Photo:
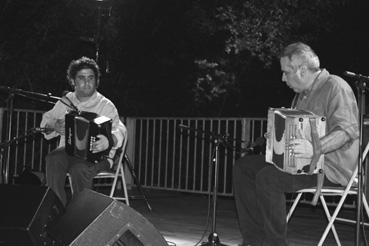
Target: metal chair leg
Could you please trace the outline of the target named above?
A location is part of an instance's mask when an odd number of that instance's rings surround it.
[[[134,168],[131,163],[127,155],[125,153],[123,163],[126,163],[137,187],[139,191],[142,195],[144,199],[149,210],[152,211],[152,209],[149,203],[144,191],[143,191],[140,183],[136,175]]]

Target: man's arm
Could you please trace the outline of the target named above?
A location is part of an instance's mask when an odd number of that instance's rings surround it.
[[[66,109],[64,105],[63,105],[59,102],[57,102],[52,109],[48,111],[43,114],[41,124],[40,122],[40,127],[49,129],[53,129],[51,131],[44,133],[44,135],[46,139],[50,139],[56,137],[60,135],[64,135],[65,127],[64,121]]]
[[[340,130],[336,130],[325,136],[321,138],[321,142],[322,152],[323,154],[331,152],[340,148],[345,145],[345,144],[351,140],[349,136],[346,131],[339,129]]]
[[[122,145],[123,141],[126,136],[126,129],[122,122],[120,120],[118,112],[114,105],[110,104],[103,109],[102,115],[103,115],[111,119],[112,119],[112,133],[111,131],[113,142],[113,148],[118,148]]]
[[[321,147],[321,153],[323,154],[331,152],[337,150],[343,146],[351,140],[349,136],[345,130],[337,129],[325,136],[320,139]],[[313,154],[314,154],[313,149],[312,143],[306,139],[297,139],[290,141],[289,147],[294,154],[296,158],[312,158]]]

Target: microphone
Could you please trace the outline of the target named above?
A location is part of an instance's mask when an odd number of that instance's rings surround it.
[[[2,91],[6,91],[7,92],[11,91],[11,88],[7,86],[0,86],[0,90]]]
[[[349,71],[345,71],[344,74],[345,76],[353,78],[360,80],[362,80],[369,81],[369,76],[367,76],[359,74],[354,73]]]
[[[30,130],[35,133],[46,133],[46,134],[51,132],[55,130],[53,128],[43,127],[33,127],[35,128],[31,128]]]
[[[74,105],[72,101],[67,97],[65,96],[70,92],[66,90],[65,89],[62,93],[62,98],[60,100],[63,104],[70,108],[74,111],[79,112],[78,108]],[[69,102],[68,103],[63,100],[64,99],[65,99]]]
[[[178,127],[186,129],[190,129],[190,127],[186,125],[182,124],[179,124]]]
[[[71,91],[65,90],[63,90],[62,95],[62,97],[64,97]]]

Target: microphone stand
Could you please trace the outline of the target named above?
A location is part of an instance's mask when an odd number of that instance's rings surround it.
[[[53,104],[56,104],[50,100],[60,100],[60,97],[55,97],[50,94],[44,94],[33,92],[22,90],[23,89],[12,88],[4,86],[0,86],[0,89],[9,93],[9,95],[6,101],[7,107],[7,125],[8,129],[7,134],[7,138],[6,136],[7,142],[0,145],[0,169],[1,173],[0,178],[0,183],[9,184],[9,178],[10,160],[9,155],[10,157],[10,145],[16,140],[13,140],[11,135],[12,133],[13,120],[14,106],[14,101],[15,95],[23,96],[30,99]],[[7,148],[6,156],[4,158],[4,149]],[[5,160],[5,167],[3,166]]]
[[[8,184],[9,182],[9,153],[10,147],[13,143],[17,143],[21,140],[28,138],[30,136],[32,136],[41,131],[36,130],[35,128],[31,128],[24,134],[20,136],[13,138],[9,139],[7,142],[1,143],[0,144],[0,165],[2,165],[2,161],[5,159],[7,160],[4,175],[4,184]],[[4,159],[4,149],[8,148],[8,152],[6,157]]]
[[[7,111],[7,125],[8,129],[7,134],[7,141],[10,142],[11,140],[11,136],[13,121],[14,104],[14,100],[15,94],[12,92],[10,92],[8,97],[6,101],[8,113]],[[2,174],[3,179],[2,182],[8,185],[9,181],[9,176],[10,160],[9,155],[10,157],[10,148],[7,148],[7,153],[5,157],[3,157],[4,150],[5,149],[1,148],[1,156],[0,160],[3,161],[0,163]],[[3,165],[5,159],[5,170],[3,170]]]
[[[196,132],[202,133],[209,136],[212,139],[215,146],[215,155],[212,160],[213,160],[213,164],[211,167],[210,173],[212,174],[214,168],[214,175],[213,194],[212,199],[213,203],[212,220],[212,228],[211,232],[208,237],[208,242],[204,242],[200,245],[207,246],[228,246],[221,243],[217,232],[216,231],[216,215],[217,197],[218,183],[219,161],[219,151],[220,145],[227,147],[231,147],[227,140],[227,136],[221,134],[217,134],[206,132],[201,130],[195,129],[191,127],[180,124],[179,127]]]
[[[358,183],[357,200],[356,227],[355,242],[355,246],[360,246],[360,228],[361,222],[362,206],[363,184],[364,177],[363,176],[363,164],[362,166],[363,158],[362,148],[363,144],[363,126],[365,110],[365,103],[366,85],[366,81],[363,79],[356,81],[356,85],[358,93],[359,117],[359,146],[358,169]]]
[[[355,73],[348,71],[344,71],[344,75],[356,79],[355,85],[357,89],[358,104],[359,112],[359,152],[357,168],[358,168],[358,183],[357,198],[356,225],[355,242],[355,246],[360,246],[360,230],[362,209],[363,183],[364,178],[363,175],[363,148],[362,150],[363,142],[363,127],[364,123],[365,105],[365,101],[366,101],[365,97],[366,93],[367,82],[369,82],[369,76],[367,76]]]
[[[32,100],[36,100],[42,102],[53,104],[55,104],[55,101],[62,99],[60,97],[52,96],[51,93],[44,94],[35,92],[27,91],[20,89],[3,86],[0,86],[0,90],[3,90],[9,93],[10,94],[22,96],[28,98]]]
[[[204,242],[200,245],[207,246],[225,246],[227,245],[221,243],[217,232],[216,231],[216,215],[217,197],[218,183],[219,161],[219,148],[221,144],[227,144],[226,140],[227,141],[225,136],[218,135],[216,136],[212,135],[214,136],[215,152],[215,158],[213,158],[213,163],[211,173],[213,173],[213,169],[215,170],[214,173],[214,177],[213,194],[212,199],[213,197],[213,204],[212,225],[212,230],[208,237],[208,242]]]

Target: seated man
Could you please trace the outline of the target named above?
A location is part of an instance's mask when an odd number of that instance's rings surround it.
[[[299,42],[288,45],[281,54],[280,61],[282,73],[282,80],[293,90],[297,93],[292,103],[292,108],[313,112],[317,115],[326,117],[326,135],[320,138],[320,153],[324,154],[324,162],[325,184],[338,185],[346,185],[357,165],[359,148],[358,108],[354,93],[349,85],[341,78],[331,74],[326,70],[320,68],[319,58],[308,45]],[[281,171],[271,164],[265,162],[265,156],[245,156],[237,161],[233,170],[234,193],[241,233],[244,241],[242,245],[269,245],[282,246],[287,245],[286,203],[285,192],[294,192],[300,189],[314,187],[317,183],[317,175],[294,175]],[[297,139],[290,141],[289,147],[294,153],[296,158],[312,158],[314,153],[312,143],[305,139]]]
[[[40,126],[50,130],[45,134],[45,138],[49,139],[60,135],[60,142],[58,148],[50,153],[46,157],[46,180],[47,184],[56,194],[60,199],[64,206],[68,203],[64,188],[66,176],[68,172],[72,180],[72,188],[75,195],[84,189],[92,187],[92,180],[95,175],[101,171],[111,168],[113,163],[112,159],[115,153],[116,149],[120,147],[126,135],[126,128],[120,120],[117,109],[112,102],[97,91],[100,75],[99,68],[95,61],[87,57],[83,57],[71,62],[67,71],[67,78],[74,91],[68,93],[60,100],[55,105],[52,109],[44,114]],[[97,135],[98,140],[93,143],[91,152],[96,153],[112,148],[107,157],[103,160],[95,164],[68,155],[65,151],[65,114],[75,108],[79,111],[83,111],[95,113],[101,116],[105,116],[112,119],[112,129],[111,136],[105,136],[101,134]]]

